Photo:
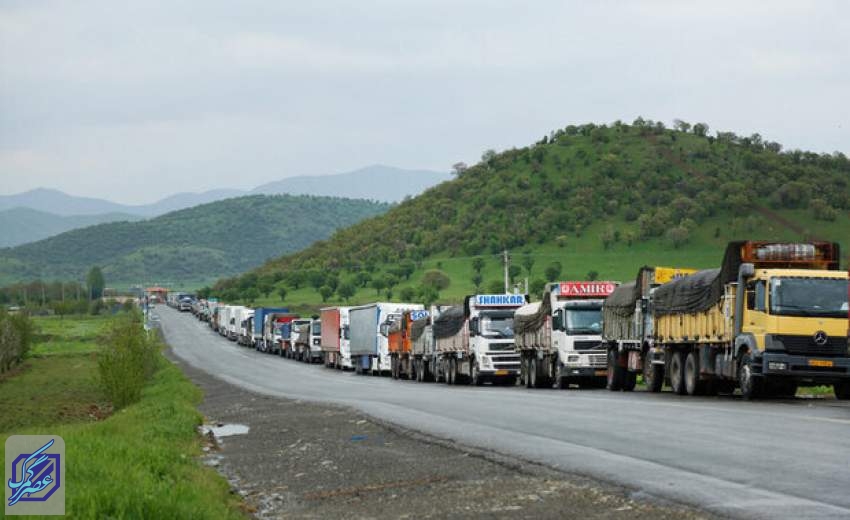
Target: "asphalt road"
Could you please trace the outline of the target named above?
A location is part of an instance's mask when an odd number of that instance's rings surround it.
[[[235,385],[264,394],[352,406],[368,414],[419,431],[621,485],[645,494],[689,504],[720,515],[744,518],[850,518],[850,404],[831,400],[795,400],[747,402],[731,397],[698,398],[636,392],[614,394],[604,390],[533,390],[498,387],[449,387],[443,384],[426,384],[345,373],[262,354],[223,339],[193,317],[159,305],[161,327],[175,354],[190,364]]]

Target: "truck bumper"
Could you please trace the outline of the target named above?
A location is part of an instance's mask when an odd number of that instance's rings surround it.
[[[568,377],[607,377],[607,368],[581,367],[577,367],[565,366],[563,369],[564,375]]]
[[[507,369],[503,368],[497,369],[480,369],[479,374],[484,378],[490,379],[502,377],[518,377],[520,374],[520,370],[517,366],[517,368],[511,368]]]
[[[850,357],[828,357],[796,356],[780,353],[766,352],[761,355],[762,371],[763,375],[773,375],[791,377],[797,380],[816,383],[829,384],[839,381],[850,381]]]

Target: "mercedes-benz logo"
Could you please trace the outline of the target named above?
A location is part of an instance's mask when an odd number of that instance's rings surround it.
[[[823,331],[819,331],[814,334],[813,339],[814,343],[819,346],[823,346],[827,344],[828,340],[828,335]]]

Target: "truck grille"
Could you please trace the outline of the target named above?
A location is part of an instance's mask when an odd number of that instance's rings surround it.
[[[775,335],[774,339],[780,341],[784,346],[787,353],[793,355],[837,356],[846,354],[848,346],[846,337],[830,337],[825,345],[817,345],[812,336],[785,335]]]
[[[592,340],[588,341],[574,341],[574,350],[581,351],[589,350],[593,350],[599,348],[602,344],[602,342],[597,340]]]
[[[607,368],[607,356],[604,354],[595,354],[589,356],[590,365],[595,368]]]
[[[517,355],[502,355],[498,356],[491,356],[492,361],[494,369],[518,369],[520,365],[520,357]]]

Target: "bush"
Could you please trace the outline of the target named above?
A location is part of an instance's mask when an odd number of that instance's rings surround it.
[[[0,309],[0,373],[3,373],[22,361],[29,352],[35,332],[35,326],[26,314],[19,314],[11,315]]]
[[[159,344],[153,333],[144,330],[142,314],[135,312],[121,315],[114,319],[100,340],[100,349],[98,355],[98,369],[102,388],[111,401],[116,410],[139,401],[144,386],[156,370]]]
[[[438,269],[429,269],[423,275],[421,285],[432,287],[438,291],[441,291],[449,287],[451,280],[449,276],[444,272]]]

